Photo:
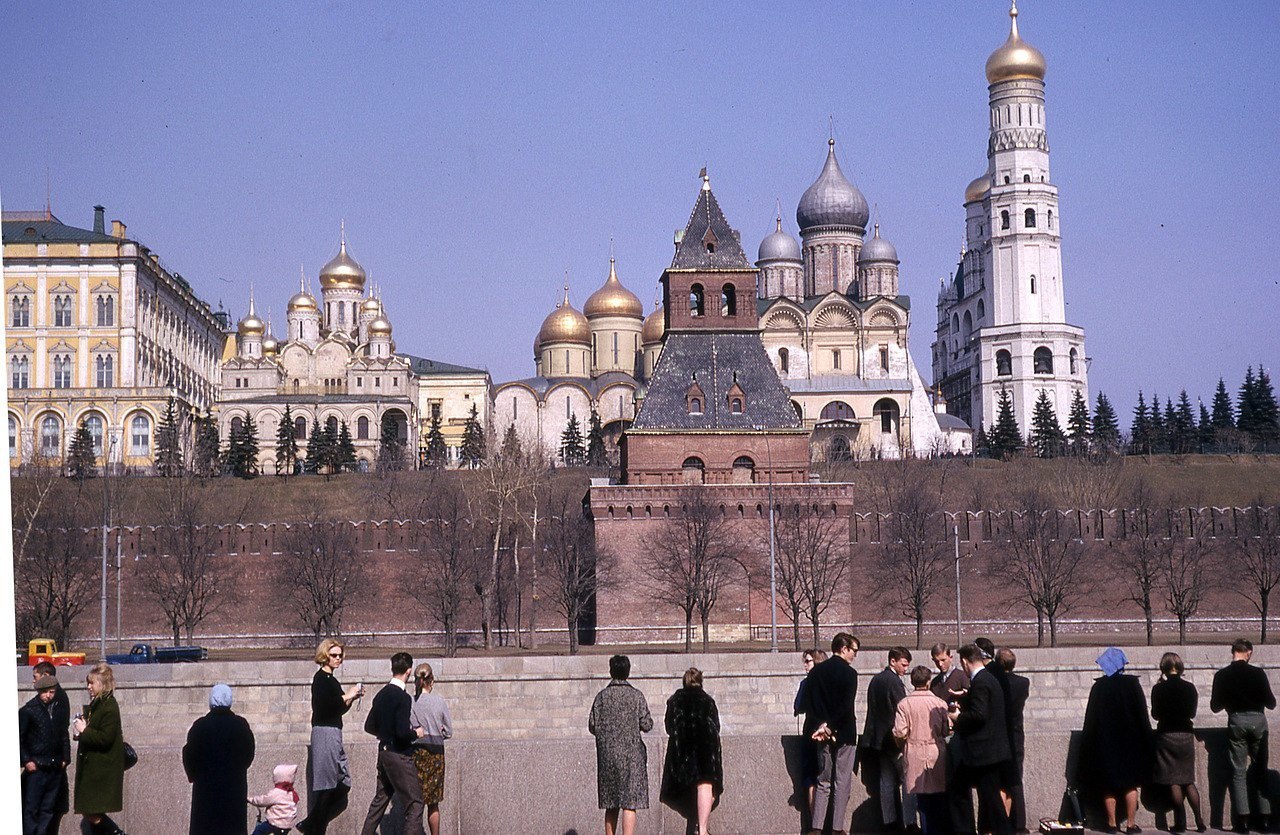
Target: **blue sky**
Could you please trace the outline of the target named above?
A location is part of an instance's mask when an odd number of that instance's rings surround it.
[[[406,4],[314,3],[122,4],[110,7],[19,2],[0,5],[6,83],[0,187],[6,209],[41,208],[48,190],[62,220],[87,227],[99,202],[209,299],[241,315],[251,283],[279,333],[301,263],[311,277],[336,252],[339,222],[345,218],[350,250],[382,288],[400,350],[490,369],[496,381],[532,374],[531,342],[568,269],[576,306],[606,278],[612,236],[621,280],[647,304],[696,196],[698,169],[706,164],[723,208],[751,254],[771,228],[776,199],[793,234],[795,204],[822,166],[830,116],[844,170],[860,186],[902,259],[902,290],[913,297],[912,352],[927,381],[938,279],[954,269],[963,233],[962,189],[986,167],[986,57],[1008,34],[1006,1],[969,2],[647,3]],[[1236,389],[1246,365],[1277,362],[1280,283],[1270,231],[1280,208],[1275,125],[1280,124],[1280,63],[1273,58],[1280,3],[1022,1],[1020,29],[1046,56],[1052,176],[1059,187],[1068,319],[1086,328],[1091,382],[1128,411],[1139,388],[1209,397],[1220,374]]]

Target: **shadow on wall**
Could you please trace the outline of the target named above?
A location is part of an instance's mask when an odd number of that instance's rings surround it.
[[[1197,751],[1197,784],[1202,794],[1202,804],[1208,826],[1213,829],[1230,829],[1232,823],[1228,808],[1232,777],[1227,728],[1211,728],[1195,730],[1196,739],[1204,748]],[[1081,731],[1072,731],[1065,775],[1067,784],[1079,787],[1081,804],[1092,828],[1101,828],[1105,821],[1101,796],[1082,781],[1079,769],[1079,754]],[[1148,785],[1141,788],[1140,805],[1155,816],[1157,829],[1166,830],[1172,822],[1172,798],[1167,786]],[[1266,769],[1262,790],[1274,808],[1280,808],[1280,770]],[[1264,739],[1261,749],[1265,755],[1270,739]],[[1188,819],[1190,823],[1190,811],[1188,806]]]
[[[813,779],[811,769],[816,770],[817,756],[812,741],[801,735],[783,735],[778,740],[792,792],[786,803],[798,814],[798,831],[808,831],[822,826],[812,826],[808,817],[809,791]],[[856,772],[853,779],[863,785],[862,792],[851,792],[852,824],[849,832],[876,832],[883,829],[879,814],[879,808],[874,796],[868,789],[877,788],[878,776],[862,762],[855,765]],[[832,812],[829,806],[827,828],[838,828],[831,819]]]

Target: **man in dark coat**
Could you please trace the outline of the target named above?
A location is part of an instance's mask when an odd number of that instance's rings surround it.
[[[969,691],[952,710],[954,733],[962,739],[965,760],[962,772],[963,784],[974,787],[977,791],[981,815],[988,824],[993,835],[1013,835],[1001,794],[1002,774],[1011,758],[1004,694],[993,673],[986,668],[987,661],[982,650],[974,644],[968,644],[960,649],[960,657],[971,677]],[[957,791],[952,794],[958,796],[967,792]]]
[[[857,686],[857,672],[851,666],[860,645],[855,636],[841,632],[832,637],[832,655],[811,670],[807,677],[805,713],[814,716],[818,724],[811,738],[819,744],[820,770],[815,791],[811,824],[813,832],[821,833],[830,806],[833,822],[833,835],[844,833],[844,825],[849,818],[847,813],[857,741],[855,705]]]
[[[55,688],[51,710],[56,732],[69,739],[72,712],[69,698],[65,690],[58,684]],[[70,791],[65,767],[59,776],[59,789],[48,833],[60,832],[60,823],[63,817],[70,809]],[[56,668],[50,661],[42,661],[33,668],[33,680],[42,676],[53,676],[56,682]]]
[[[392,800],[399,799],[403,804],[404,811],[403,832],[409,835],[419,835],[423,832],[424,796],[412,752],[412,743],[425,735],[425,729],[412,727],[411,718],[413,700],[407,691],[407,682],[414,661],[408,652],[397,652],[391,658],[392,679],[375,696],[364,726],[365,731],[378,738],[377,772],[377,787],[362,828],[362,835],[375,835]]]
[[[903,785],[904,771],[902,751],[892,733],[898,704],[907,694],[902,678],[909,668],[912,657],[909,650],[900,646],[889,649],[887,667],[872,678],[867,689],[867,711],[863,733],[859,743],[861,761],[868,764],[875,763],[878,786],[878,796],[882,822],[887,830],[916,825],[915,797],[906,791],[902,793],[902,825],[898,823],[898,789]],[[867,774],[863,779],[873,779]]]
[[[1264,711],[1276,708],[1277,703],[1264,670],[1250,664],[1254,645],[1248,639],[1237,639],[1231,647],[1232,663],[1215,673],[1211,692],[1210,709],[1215,713],[1225,710],[1228,718],[1228,747],[1232,769],[1230,796],[1236,832],[1248,832],[1250,811],[1258,817],[1253,824],[1262,831],[1267,831],[1271,809],[1265,786],[1268,769],[1268,726]]]
[[[20,760],[22,771],[21,783],[23,835],[46,835],[53,832],[52,827],[60,785],[66,785],[65,770],[70,758],[70,741],[67,727],[63,726],[60,734],[53,717],[54,703],[59,683],[54,675],[37,676],[35,683],[36,695],[20,708],[18,717]]]
[[[1030,682],[1028,678],[1015,673],[1016,655],[1010,648],[1000,647],[996,652],[996,660],[1003,670],[1008,687],[1009,702],[1006,706],[1012,762],[1006,789],[1011,801],[1011,824],[1016,833],[1027,833],[1025,799],[1023,783],[1023,772],[1025,753],[1025,727],[1024,716],[1025,706],[1029,698]]]
[[[229,685],[217,684],[212,688],[209,699],[210,712],[195,721],[189,731],[182,753],[184,768],[192,789],[189,835],[243,835],[247,830],[247,772],[255,756],[255,739],[247,721],[231,711],[232,693]]]

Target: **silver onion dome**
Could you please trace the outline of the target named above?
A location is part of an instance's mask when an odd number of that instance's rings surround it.
[[[877,222],[873,237],[864,243],[859,254],[858,263],[879,261],[900,262],[895,248],[889,241],[879,236],[879,225]]]
[[[843,175],[835,154],[835,142],[833,138],[829,142],[829,152],[820,176],[804,193],[798,206],[796,215],[798,224],[802,232],[810,228],[825,226],[842,226],[865,230],[869,217],[868,203],[861,192]]]
[[[782,229],[780,215],[777,219],[777,226],[774,232],[770,233],[761,243],[758,252],[758,262],[783,260],[794,261],[802,261],[801,245],[788,233]]]

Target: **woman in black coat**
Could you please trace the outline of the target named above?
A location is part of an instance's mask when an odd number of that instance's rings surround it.
[[[702,671],[692,667],[684,673],[683,686],[668,699],[664,721],[669,740],[664,766],[660,799],[687,818],[697,817],[696,833],[706,835],[710,813],[723,791],[723,770],[718,712],[715,700],[703,691]]]
[[[1174,808],[1174,823],[1169,832],[1183,832],[1186,828],[1186,813],[1184,799],[1190,803],[1198,832],[1205,832],[1200,795],[1195,784],[1196,755],[1193,720],[1197,712],[1198,694],[1196,686],[1183,678],[1184,664],[1178,653],[1167,652],[1161,659],[1161,680],[1154,685],[1151,695],[1151,715],[1157,722],[1154,749],[1153,783],[1169,786]]]
[[[231,711],[232,695],[230,687],[224,684],[213,686],[209,699],[210,712],[195,721],[189,731],[182,755],[187,778],[192,785],[192,798],[189,831],[190,835],[242,835],[247,831],[247,771],[255,756],[255,741],[248,722]]]
[[[1151,761],[1151,728],[1144,691],[1138,677],[1122,674],[1128,660],[1120,649],[1111,646],[1097,660],[1105,675],[1095,680],[1089,696],[1083,725],[1078,772],[1082,782],[1102,794],[1107,818],[1105,832],[1117,832],[1117,805],[1122,796],[1125,804],[1125,833],[1140,832],[1136,824],[1138,788],[1149,780]]]

